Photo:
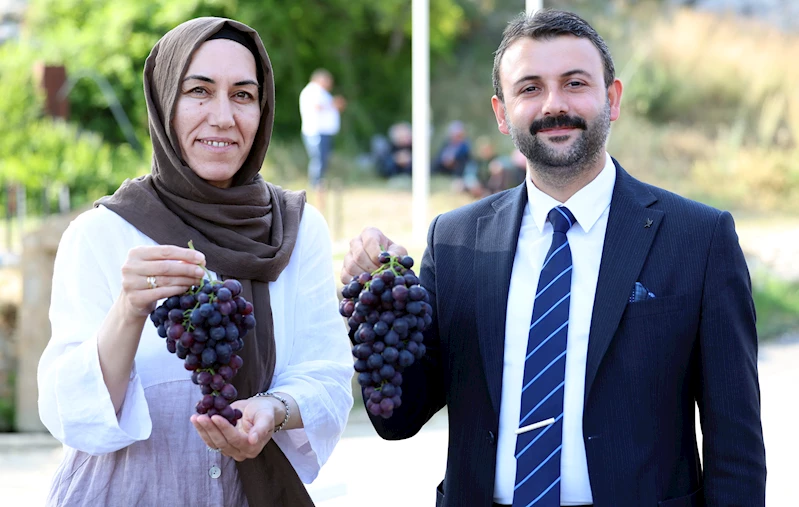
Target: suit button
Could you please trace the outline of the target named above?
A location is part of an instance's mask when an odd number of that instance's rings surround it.
[[[494,445],[495,443],[495,436],[493,432],[492,431],[488,431],[488,441],[490,445]]]

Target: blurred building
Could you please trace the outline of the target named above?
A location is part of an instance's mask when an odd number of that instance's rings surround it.
[[[13,40],[19,38],[20,27],[27,4],[27,0],[0,0],[0,45],[8,40]]]
[[[673,4],[693,7],[699,10],[706,10],[721,13],[729,12],[748,18],[752,18],[766,22],[787,31],[799,32],[799,1],[795,0],[671,0]]]

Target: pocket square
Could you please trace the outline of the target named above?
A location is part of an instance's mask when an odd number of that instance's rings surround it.
[[[643,301],[655,298],[655,294],[651,292],[643,286],[640,282],[636,282],[631,295],[630,294],[629,302],[631,303]]]

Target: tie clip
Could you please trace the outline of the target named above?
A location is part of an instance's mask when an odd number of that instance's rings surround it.
[[[515,432],[517,435],[543,427],[553,424],[555,422],[555,418],[551,418],[526,426],[516,429]]]

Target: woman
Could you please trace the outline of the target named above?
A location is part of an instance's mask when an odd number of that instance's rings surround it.
[[[262,180],[259,174],[273,126],[274,90],[271,64],[257,32],[238,22],[217,18],[201,18],[184,23],[166,34],[155,46],[145,64],[144,83],[154,155],[151,174],[123,184],[114,195],[99,200],[95,208],[79,216],[64,233],[56,259],[50,313],[53,335],[41,359],[38,371],[40,416],[50,432],[65,444],[65,456],[52,485],[48,505],[227,506],[296,506],[313,505],[301,481],[310,484],[330,455],[345,426],[352,403],[349,345],[344,325],[338,315],[328,230],[320,212],[305,204],[305,193],[287,192]],[[245,414],[235,427],[219,416],[197,415],[194,408],[201,394],[180,361],[170,353],[147,317],[160,301],[199,283],[204,265],[218,278],[237,278],[244,286],[242,295],[254,304],[257,327],[245,337],[244,365],[233,380],[240,399],[233,405]],[[185,247],[191,239],[197,251]]]

